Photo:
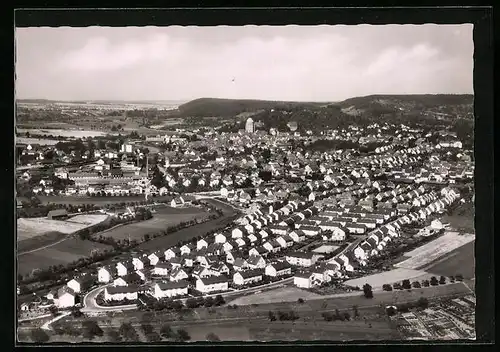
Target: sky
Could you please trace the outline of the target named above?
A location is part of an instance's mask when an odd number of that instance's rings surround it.
[[[16,28],[16,98],[21,99],[84,100],[167,100],[186,101],[203,97],[303,101],[338,101],[353,97],[375,94],[473,94],[473,25],[427,25],[290,26],[142,27],[89,27],[83,28],[57,27]]]

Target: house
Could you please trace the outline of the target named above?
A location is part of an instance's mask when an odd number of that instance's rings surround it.
[[[243,228],[238,227],[234,229],[233,229],[231,233],[231,235],[233,239],[240,239],[246,234],[246,230]]]
[[[292,246],[294,242],[291,237],[286,235],[282,235],[277,237],[276,240],[282,248],[286,248]]]
[[[132,260],[132,264],[133,264],[135,271],[144,269],[144,264],[143,259],[142,259],[135,257]]]
[[[215,243],[220,243],[225,244],[228,239],[225,234],[220,233],[215,235]]]
[[[189,278],[189,276],[184,269],[180,267],[175,267],[170,273],[170,280],[173,281],[178,281]]]
[[[168,282],[156,283],[153,287],[153,296],[158,299],[169,297],[173,297],[184,296],[188,294],[189,283],[185,280],[181,280],[176,282]]]
[[[265,259],[261,256],[250,256],[247,261],[249,269],[256,269],[258,268],[261,269],[265,268],[266,264],[266,263]]]
[[[163,276],[167,276],[171,267],[172,266],[168,263],[157,263],[154,267],[151,272],[154,275]]]
[[[253,269],[249,270],[241,271],[235,273],[233,276],[233,280],[234,284],[239,286],[262,281],[263,277],[263,273],[264,274],[262,269]]]
[[[180,256],[181,252],[179,248],[175,247],[167,249],[164,253],[164,257],[166,261],[171,260],[169,259],[173,258],[177,256]]]
[[[321,232],[321,228],[320,228],[316,226],[311,226],[305,225],[307,226],[301,226],[300,229],[306,236],[311,237],[319,235]]]
[[[219,276],[213,276],[205,278],[201,278],[197,279],[196,284],[196,290],[205,293],[218,292],[223,291],[227,291],[229,287],[229,280],[226,276],[223,275]]]
[[[291,273],[291,269],[292,269],[291,265],[286,262],[282,261],[277,262],[269,264],[265,267],[265,275],[272,277],[279,277],[292,274]]]
[[[213,265],[211,268],[212,273],[217,276],[223,275],[229,275],[230,271],[229,267],[224,263],[223,262],[219,262],[219,263]]]
[[[108,283],[117,275],[117,271],[115,266],[110,265],[110,266],[101,267],[98,271],[98,282],[101,283]]]
[[[149,260],[149,264],[150,266],[154,266],[163,258],[164,258],[162,254],[160,252],[156,252],[151,254],[146,258]]]
[[[68,218],[68,212],[64,209],[55,209],[57,210],[52,210],[48,212],[47,217],[47,219],[52,220],[63,220],[67,218]]]
[[[123,261],[125,262],[120,262],[116,264],[116,268],[117,270],[118,276],[123,276],[127,275],[127,273],[133,272],[135,268],[131,261]]]
[[[265,242],[263,246],[268,252],[275,253],[281,250],[282,247],[281,246],[276,240],[277,239],[272,239],[266,242]]]
[[[235,271],[239,271],[244,270],[247,268],[248,268],[248,262],[245,260],[241,258],[235,258],[235,259],[233,263],[233,268]]]
[[[64,308],[73,307],[75,304],[76,298],[76,294],[71,288],[67,286],[62,286],[57,292],[57,300],[55,300],[56,305],[60,308]]]
[[[171,201],[171,207],[177,207],[182,206],[191,205],[195,199],[194,197],[184,195],[182,196],[177,197]]]
[[[138,287],[134,286],[109,286],[105,288],[104,295],[104,299],[107,301],[122,301],[126,299],[132,301],[138,299]]]
[[[267,238],[268,236],[269,238],[269,232],[263,229],[264,230],[259,231],[259,233],[258,233],[261,239],[263,240]]]
[[[307,272],[299,272],[295,273],[294,278],[294,285],[300,288],[308,288],[306,289],[312,288],[312,286],[311,273],[306,271]]]
[[[232,264],[234,263],[236,258],[235,259],[235,255],[231,252],[227,252],[226,255],[226,263]]]
[[[286,226],[272,225],[274,226],[269,226],[268,228],[271,233],[277,235],[286,235],[288,231],[288,227]]]
[[[302,230],[298,229],[299,230],[295,230],[288,234],[289,237],[295,242],[300,242],[304,241],[306,236],[304,232]]]
[[[207,240],[203,238],[199,240],[198,239],[196,246],[197,250],[201,250],[203,248],[207,248],[209,244]]]
[[[191,275],[195,278],[200,278],[213,276],[212,270],[210,268],[201,266],[196,266],[198,267],[194,268]]]
[[[323,240],[328,241],[338,242],[343,241],[345,240],[347,236],[347,232],[345,228],[339,226],[332,229],[323,234]]]
[[[309,267],[313,265],[315,262],[315,257],[313,253],[299,252],[293,252],[286,255],[285,258],[288,263],[295,266],[305,267]]]
[[[249,234],[247,238],[250,242],[252,244],[256,242],[257,242],[258,239],[257,236],[252,233],[253,234]]]
[[[230,242],[225,242],[222,244],[222,248],[223,252],[227,253],[233,250],[234,249],[234,245]]]
[[[88,274],[77,278],[70,280],[67,284],[68,287],[72,289],[75,293],[79,293],[83,292],[87,290],[94,285],[95,281],[95,279],[92,275]]]
[[[128,286],[128,284],[124,277],[120,277],[116,278],[113,282],[113,286]]]

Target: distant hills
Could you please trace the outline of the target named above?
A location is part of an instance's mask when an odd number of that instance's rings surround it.
[[[306,102],[278,101],[255,100],[245,99],[229,99],[207,98],[200,98],[183,104],[178,107],[179,114],[183,117],[232,117],[242,113],[253,112],[269,109],[291,108],[299,106],[308,107],[315,107],[327,104],[328,103]]]

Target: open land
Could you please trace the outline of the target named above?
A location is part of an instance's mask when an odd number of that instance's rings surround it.
[[[64,265],[81,258],[90,256],[93,250],[100,250],[111,249],[112,247],[107,245],[86,240],[82,240],[77,238],[68,238],[52,246],[41,249],[36,251],[18,255],[18,272],[24,275],[29,273],[34,269],[44,269],[54,265]]]
[[[442,217],[441,221],[445,223],[449,223],[451,228],[461,231],[471,233],[475,232],[474,222],[475,214],[474,204],[471,202],[467,202],[460,205],[455,209],[451,215],[447,215],[447,214]]]
[[[334,251],[339,248],[338,246],[330,245],[321,245],[321,246],[313,250],[313,252],[318,253],[330,253]]]
[[[21,218],[17,220],[17,240],[20,241],[42,235],[48,232],[57,232],[65,234],[70,234],[83,229],[100,223],[106,220],[108,216],[102,215],[88,214],[90,215],[78,215],[63,221],[61,220],[53,220],[45,218]]]
[[[382,289],[383,284],[392,284],[407,279],[411,281],[419,281],[427,279],[430,279],[433,275],[426,272],[425,271],[401,268],[396,269],[371,275],[346,281],[344,284],[355,287],[363,287],[363,285],[367,283],[372,286],[373,290]]]
[[[104,231],[94,235],[95,236],[113,237],[116,240],[121,240],[130,238],[132,241],[133,239],[140,240],[145,235],[164,230],[168,227],[177,225],[182,222],[185,222],[196,219],[200,220],[208,216],[207,212],[200,208],[193,207],[183,208],[162,207],[155,210],[157,211],[153,214],[153,218],[141,222],[123,225],[112,229],[108,231]]]
[[[469,242],[440,259],[431,263],[425,269],[426,271],[436,275],[453,276],[461,273],[465,279],[471,279],[475,277],[475,265],[474,246],[475,242]]]
[[[454,250],[474,240],[476,236],[469,234],[461,234],[454,232],[448,232],[442,236],[420,247],[405,254],[409,258],[395,265],[398,267],[409,269],[419,269],[423,267]]]

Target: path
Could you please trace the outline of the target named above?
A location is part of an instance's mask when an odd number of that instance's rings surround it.
[[[45,330],[50,330],[50,325],[56,321],[61,319],[71,314],[71,312],[65,312],[60,315],[42,325],[42,327],[41,328]]]
[[[65,241],[71,238],[72,238],[73,234],[68,234],[68,235],[61,239],[56,242],[40,247],[32,250],[22,252],[17,254],[19,256],[39,251],[56,245]]]

